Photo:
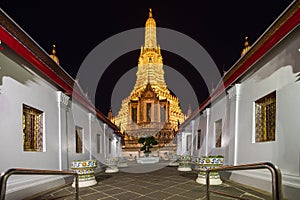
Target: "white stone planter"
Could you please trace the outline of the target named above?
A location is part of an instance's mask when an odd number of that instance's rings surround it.
[[[158,163],[159,161],[159,157],[150,157],[152,156],[149,157],[137,158],[137,163],[141,164],[145,164]]]
[[[119,171],[118,166],[118,158],[116,157],[109,157],[111,158],[107,158],[106,161],[107,169],[106,167],[105,173],[115,173]]]
[[[71,169],[74,171],[78,174],[79,180],[79,187],[86,187],[91,186],[97,184],[97,182],[94,175],[94,171],[97,166],[97,160],[75,160],[72,162]],[[75,187],[75,180],[72,185],[72,187]]]
[[[179,161],[178,163],[179,156],[177,155],[172,155],[168,158],[171,158],[169,159],[170,161],[168,165],[171,166],[179,166]]]
[[[125,157],[120,157],[119,156],[118,161],[117,167],[128,167],[127,160],[127,158]]]
[[[223,162],[224,158],[222,157],[202,157],[196,159],[196,162],[199,169],[205,169],[219,167],[223,166]],[[210,185],[218,185],[222,184],[222,180],[221,180],[218,172],[211,172],[210,175]],[[196,182],[202,184],[206,184],[206,172],[204,171],[199,171],[198,173],[198,177],[196,180]]]
[[[191,164],[192,166],[192,157],[190,155],[186,155],[184,156],[180,156],[179,161],[179,165],[177,170],[180,171],[192,171]]]

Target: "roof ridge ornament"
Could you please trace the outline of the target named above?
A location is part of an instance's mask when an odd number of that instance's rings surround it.
[[[246,35],[245,40],[244,46],[247,47],[249,46],[249,44],[247,40],[248,39],[248,35],[247,37]]]
[[[56,55],[56,46],[54,43],[52,46],[52,54],[50,56],[54,61],[55,62],[59,65],[59,60],[57,56]]]
[[[245,55],[251,47],[249,44],[248,40],[248,36],[245,37],[244,48],[241,53],[241,56]]]
[[[51,46],[53,47],[52,50],[52,55],[56,55],[56,45],[54,44]]]

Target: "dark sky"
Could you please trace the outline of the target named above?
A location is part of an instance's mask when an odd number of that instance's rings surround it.
[[[110,1],[61,1],[54,0],[50,1],[38,1],[0,0],[0,7],[43,48],[50,53],[53,44],[57,44],[57,54],[60,60],[60,64],[71,76],[75,78],[78,70],[85,58],[93,48],[108,38],[123,31],[144,26],[148,16],[148,10],[152,7],[154,17],[158,26],[178,31],[192,38],[205,48],[221,72],[228,69],[239,59],[245,36],[249,36],[248,43],[253,44],[293,0],[259,0],[245,1],[241,0],[231,1],[204,1],[148,0]],[[96,105],[105,115],[109,109],[111,94],[115,84],[124,73],[137,65],[139,51],[133,51],[122,56],[113,62],[99,82],[96,99]],[[203,101],[207,96],[209,88],[193,72],[178,68],[178,66],[189,66],[187,61],[166,51],[162,52],[165,64],[175,68],[186,77],[190,75],[189,81],[196,93],[199,102]]]

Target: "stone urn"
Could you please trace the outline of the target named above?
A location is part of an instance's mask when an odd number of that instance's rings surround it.
[[[207,156],[209,157],[202,156],[204,157],[197,158],[196,161],[197,166],[199,170],[198,175],[198,179],[197,177],[196,182],[202,184],[206,184],[206,173],[205,171],[201,171],[201,169],[206,169],[218,167],[222,167],[223,165],[224,157],[222,156]],[[222,180],[221,180],[218,172],[210,172],[210,177],[209,175],[210,181],[210,185],[218,185],[222,184]]]
[[[178,159],[181,158],[177,155],[170,155],[169,157],[169,161],[170,161],[168,165],[169,166],[179,166],[179,164]]]
[[[128,167],[127,160],[127,158],[125,157],[120,157],[119,156],[118,161],[117,167]]]
[[[180,156],[178,161],[179,163],[179,165],[177,169],[179,171],[192,171],[191,164],[192,166],[192,156],[188,155],[184,155]]]
[[[105,172],[106,173],[115,173],[119,171],[118,166],[118,157],[111,157],[107,158],[105,163],[107,166]]]
[[[86,187],[91,186],[97,184],[94,173],[95,169],[97,166],[97,160],[75,160],[72,162],[71,169],[74,171],[78,174],[79,180],[79,187]],[[75,180],[72,185],[72,187],[75,187]]]

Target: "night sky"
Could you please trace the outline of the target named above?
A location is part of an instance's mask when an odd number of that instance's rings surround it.
[[[158,26],[178,31],[196,40],[209,54],[221,72],[230,68],[239,58],[244,45],[244,37],[248,36],[250,45],[254,43],[293,0],[261,0],[243,1],[239,0],[233,1],[184,1],[166,0],[94,1],[83,1],[66,3],[66,1],[39,1],[1,0],[0,5],[3,10],[46,51],[50,53],[52,49],[52,43],[57,45],[57,55],[60,60],[60,64],[71,76],[75,78],[78,70],[87,55],[99,44],[108,38],[123,31],[135,28],[144,27],[147,19],[149,7],[153,9],[153,16]],[[136,50],[121,56],[110,65],[99,81],[95,104],[105,115],[110,107],[112,91],[121,76],[137,64],[140,51]],[[197,73],[193,73],[193,68],[185,59],[166,51],[162,51],[163,60],[165,64],[175,69],[188,79],[200,103],[207,98],[209,87],[205,85]],[[182,110],[186,113],[186,104]],[[160,43],[158,34],[158,43]]]

